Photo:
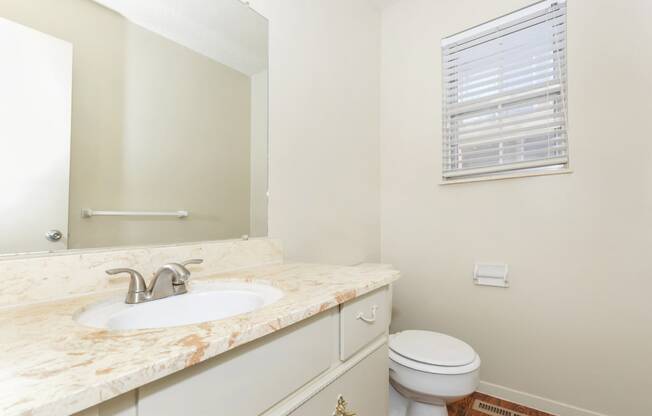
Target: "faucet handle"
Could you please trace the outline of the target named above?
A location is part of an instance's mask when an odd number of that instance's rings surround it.
[[[186,266],[193,264],[201,264],[205,261],[202,259],[191,259],[180,263],[178,263],[185,267]]]
[[[180,263],[181,266],[187,271],[188,271],[188,274],[182,277],[182,280],[184,283],[187,282],[190,276],[190,271],[186,270],[186,266],[191,265],[195,265],[202,264],[204,260],[202,259],[190,259]]]
[[[128,268],[118,268],[114,269],[105,270],[107,274],[112,275],[126,273],[130,275],[129,293],[138,293],[146,291],[146,284],[142,276],[138,271]]]

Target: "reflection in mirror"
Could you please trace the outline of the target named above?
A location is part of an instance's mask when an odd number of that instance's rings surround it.
[[[0,254],[128,245],[163,244],[235,238],[245,235],[263,236],[267,235],[267,21],[238,0],[56,0],[3,0],[0,4],[0,130],[0,187],[3,191],[0,201]]]

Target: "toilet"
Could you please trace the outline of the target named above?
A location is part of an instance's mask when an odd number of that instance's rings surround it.
[[[471,346],[460,340],[447,335],[429,331],[409,330],[390,335],[389,346],[390,405],[390,416],[448,416],[446,404],[462,399],[475,391],[479,383],[480,358]]]

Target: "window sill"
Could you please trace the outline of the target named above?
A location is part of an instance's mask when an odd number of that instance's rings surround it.
[[[573,173],[573,170],[569,168],[561,168],[563,169],[548,170],[532,171],[526,172],[504,173],[463,178],[446,180],[442,180],[439,184],[441,186],[466,183],[479,182],[520,178],[542,176],[566,174]]]

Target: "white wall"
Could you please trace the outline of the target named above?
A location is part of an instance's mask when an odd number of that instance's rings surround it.
[[[613,416],[642,416],[652,414],[652,404],[649,400],[652,365],[652,264],[649,260],[652,243],[652,143],[649,132],[652,55],[651,1],[645,0],[618,2],[603,0],[568,0],[569,82],[569,113],[572,174],[467,184],[440,186],[441,165],[440,38],[530,4],[530,0],[404,0],[385,8],[382,20],[381,110],[382,260],[396,265],[405,275],[396,288],[394,329],[423,328],[445,332],[464,339],[475,347],[483,359],[482,380]],[[471,277],[474,261],[509,262],[513,284],[508,290],[473,286]],[[561,414],[587,414],[566,406]]]
[[[271,192],[269,218],[270,235],[283,241],[289,259],[347,264],[379,259],[379,97],[380,12],[367,1],[335,0],[252,0],[252,7],[270,19],[270,186]]]

